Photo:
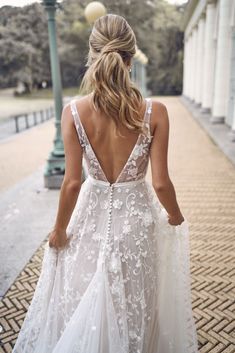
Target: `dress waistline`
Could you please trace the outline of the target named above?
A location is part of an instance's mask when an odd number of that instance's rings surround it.
[[[144,182],[145,181],[145,177],[141,178],[142,179],[128,181],[124,182],[118,182],[110,183],[107,181],[105,181],[93,178],[91,175],[88,175],[86,179],[87,180],[91,182],[95,185],[102,185],[108,187],[117,187],[134,186]]]

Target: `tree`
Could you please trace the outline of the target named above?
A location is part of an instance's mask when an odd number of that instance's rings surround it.
[[[59,41],[58,41],[62,78],[63,87],[79,86],[85,70],[86,57],[88,49],[88,40],[91,29],[84,16],[84,11],[85,5],[77,1],[64,1],[63,6],[63,11],[57,16],[58,32]]]
[[[29,44],[22,42],[13,42],[9,39],[2,39],[0,42],[0,68],[1,86],[4,87],[15,86],[18,81],[20,81],[24,83],[26,87],[30,90],[33,84],[32,79],[32,64],[33,58],[35,54],[34,48]]]
[[[15,86],[18,80],[23,82],[30,87],[38,84],[44,80],[50,81],[49,48],[48,43],[47,22],[44,10],[40,4],[34,4],[33,5],[27,6],[21,9],[7,6],[0,9],[0,26],[0,70],[2,74],[0,77],[0,87],[4,87]]]
[[[154,24],[154,31],[153,29],[154,36],[151,40],[152,44],[149,55],[150,59],[147,69],[149,79],[148,84],[149,89],[155,94],[163,94],[170,95],[181,94],[182,90],[183,60],[183,31],[181,27],[184,8],[184,5],[179,6],[171,5],[162,0],[158,0],[156,3],[156,12]]]

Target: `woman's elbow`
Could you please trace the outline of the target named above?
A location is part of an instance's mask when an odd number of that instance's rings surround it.
[[[80,191],[81,185],[81,181],[79,180],[66,180],[66,178],[63,182],[63,187],[67,189],[69,192],[74,193],[78,193]]]
[[[154,180],[152,181],[152,185],[155,191],[158,192],[162,192],[168,189],[171,184],[171,181],[168,177],[167,179],[162,182],[161,182]]]

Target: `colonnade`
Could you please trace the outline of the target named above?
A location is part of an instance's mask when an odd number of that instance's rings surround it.
[[[226,123],[231,129],[235,131],[235,0],[199,0],[186,26],[184,40],[184,62],[183,85],[183,95],[187,97],[202,109],[202,111],[211,112],[211,123]]]

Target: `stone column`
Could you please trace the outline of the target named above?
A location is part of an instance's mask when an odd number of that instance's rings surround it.
[[[198,62],[197,57],[198,47],[197,42],[198,44],[198,27],[196,26],[194,30],[194,41],[193,50],[193,54],[192,77],[192,98],[195,102],[196,94],[197,78]]]
[[[215,3],[208,3],[206,9],[205,35],[204,58],[203,74],[202,81],[202,107],[205,112],[210,111],[212,107],[213,97],[214,78],[215,60],[216,46],[216,42],[214,38],[215,23],[216,13],[216,8]]]
[[[191,33],[188,39],[187,59],[187,85],[186,83],[187,89],[187,96],[191,98],[191,85],[192,67],[191,57],[192,45],[192,35]]]
[[[184,45],[183,62],[183,94],[184,96],[188,96],[187,91],[187,60],[188,52],[187,54],[188,48],[187,49],[188,45],[188,38],[187,40],[185,36],[184,38]]]
[[[194,100],[194,96],[195,80],[195,46],[196,32],[194,28],[191,35],[191,40],[190,57],[190,90],[190,94],[189,96],[191,100]]]
[[[195,101],[197,104],[201,104],[202,100],[202,93],[203,77],[203,73],[204,53],[204,41],[205,17],[203,14],[202,17],[199,19],[198,28],[197,56],[196,55],[197,65],[197,69],[196,86],[196,90]]]
[[[232,119],[233,117],[232,124],[230,133],[230,137],[231,141],[235,142],[235,100],[233,103],[233,114]]]
[[[192,68],[192,60],[191,56],[192,52],[192,41],[193,37],[192,36],[192,32],[189,37],[189,42],[188,59],[188,96],[191,100],[192,99],[191,90],[191,84]]]
[[[190,80],[191,72],[190,57],[190,53],[191,39],[191,35],[190,35],[187,40],[187,49],[186,66],[186,94],[188,98],[190,95]]]
[[[227,114],[228,99],[229,87],[229,79],[230,57],[230,41],[229,24],[233,0],[220,0],[219,5],[219,18],[218,29],[217,44],[216,57],[215,76],[214,91],[212,111],[212,115],[211,122],[215,123],[220,122],[224,122],[224,119]]]
[[[234,1],[231,13],[230,29],[231,33],[230,40],[231,40],[230,61],[229,83],[228,104],[228,110],[225,122],[230,126],[231,126],[232,132],[232,140],[235,141],[235,3]]]

